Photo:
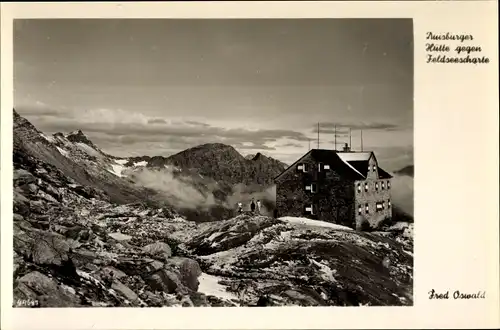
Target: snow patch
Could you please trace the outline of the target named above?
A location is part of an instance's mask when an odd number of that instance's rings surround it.
[[[320,263],[312,259],[310,259],[313,264],[319,267],[322,273],[322,275],[321,273],[323,279],[330,282],[336,282],[336,280],[334,276],[336,272],[326,265],[322,263]]]
[[[113,164],[111,164],[112,170],[107,170],[111,173],[114,174],[119,177],[123,177],[122,173],[125,168],[123,165]]]
[[[61,148],[56,146],[57,149],[63,156],[68,157],[69,152]]]
[[[39,134],[45,139],[50,142],[54,142],[54,138],[53,137],[49,137],[42,133]]]
[[[322,221],[309,219],[308,218],[294,217],[282,217],[278,219],[278,220],[289,223],[309,226],[324,227],[333,229],[344,230],[352,230],[352,228],[336,224],[334,224]]]
[[[227,291],[225,286],[218,283],[222,278],[204,273],[203,273],[198,277],[199,283],[198,292],[204,293],[206,295],[214,296],[222,299],[232,301],[230,300],[234,299],[238,300],[238,297],[232,293]]]
[[[89,155],[91,156],[100,157],[101,155],[97,150],[84,143],[78,142],[76,144],[78,147]]]
[[[146,161],[142,161],[134,163],[133,167],[134,166],[139,167],[143,167],[147,165],[149,163]]]
[[[124,165],[129,161],[126,159],[119,159],[114,161],[116,162],[116,163],[120,165]]]

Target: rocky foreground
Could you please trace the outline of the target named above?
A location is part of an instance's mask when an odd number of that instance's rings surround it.
[[[39,307],[108,306],[271,306],[301,305],[308,306],[412,305],[413,245],[408,225],[400,224],[384,232],[361,233],[355,231],[294,224],[263,216],[243,215],[224,221],[197,224],[184,219],[171,210],[151,208],[138,203],[121,205],[111,203],[101,191],[77,184],[54,167],[34,158],[25,158],[14,172],[14,306],[20,301],[36,300]]]

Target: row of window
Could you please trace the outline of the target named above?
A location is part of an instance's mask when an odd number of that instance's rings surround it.
[[[381,190],[383,190],[387,188],[388,189],[392,188],[391,187],[390,181],[376,181],[374,186],[376,191],[378,191],[380,186]],[[367,182],[364,183],[364,188],[365,192],[367,192],[369,188]],[[360,192],[362,188],[361,183],[358,183],[357,186],[357,191]]]
[[[386,209],[390,209],[392,205],[390,199],[386,202],[384,201],[380,202],[376,202],[376,212],[380,212]],[[315,215],[317,210],[315,205],[306,205],[304,208],[305,213],[312,215]],[[364,203],[364,208],[365,214],[369,214],[369,205],[367,202],[365,205]],[[358,213],[360,216],[363,212],[363,205],[361,204],[359,205],[358,206]]]
[[[390,209],[391,207],[391,202],[389,199],[386,204],[386,202],[376,202],[376,212],[380,212],[384,210],[386,209],[384,208]],[[360,216],[363,212],[363,205],[361,204],[359,205],[358,206],[358,213]],[[369,205],[367,202],[364,206],[365,212],[365,214],[369,214]]]
[[[306,173],[312,170],[313,166],[311,164],[303,163],[297,165],[297,171],[300,171]],[[321,163],[320,163],[317,164],[318,168],[318,172],[320,172],[330,170],[330,165]]]

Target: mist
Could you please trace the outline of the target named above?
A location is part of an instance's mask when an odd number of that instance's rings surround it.
[[[250,204],[252,199],[262,201],[262,214],[271,215],[275,206],[275,198],[276,186],[248,185],[239,184],[234,186],[228,186],[223,183],[219,183],[211,179],[194,175],[184,174],[171,168],[157,169],[140,168],[132,172],[129,177],[138,185],[157,191],[172,205],[178,209],[186,209],[195,211],[210,212],[215,208],[228,210],[219,214],[224,217],[229,217],[236,214],[237,206],[240,201],[243,205],[244,210],[250,210]]]
[[[130,177],[138,185],[155,190],[165,196],[171,204],[180,209],[186,208],[191,209],[208,209],[212,206],[217,204],[215,197],[210,189],[203,189],[203,187],[197,187],[193,179],[187,176],[177,176],[172,169],[152,170],[146,168],[142,168],[135,171]]]

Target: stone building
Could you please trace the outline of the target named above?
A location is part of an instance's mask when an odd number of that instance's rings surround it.
[[[312,149],[275,178],[276,188],[276,205],[277,217],[286,216],[305,217],[338,224],[357,229],[361,229],[378,224],[381,220],[392,219],[391,190],[391,180],[392,176],[378,166],[377,160],[373,152],[353,152],[346,146],[343,151],[338,151],[322,149]]]

